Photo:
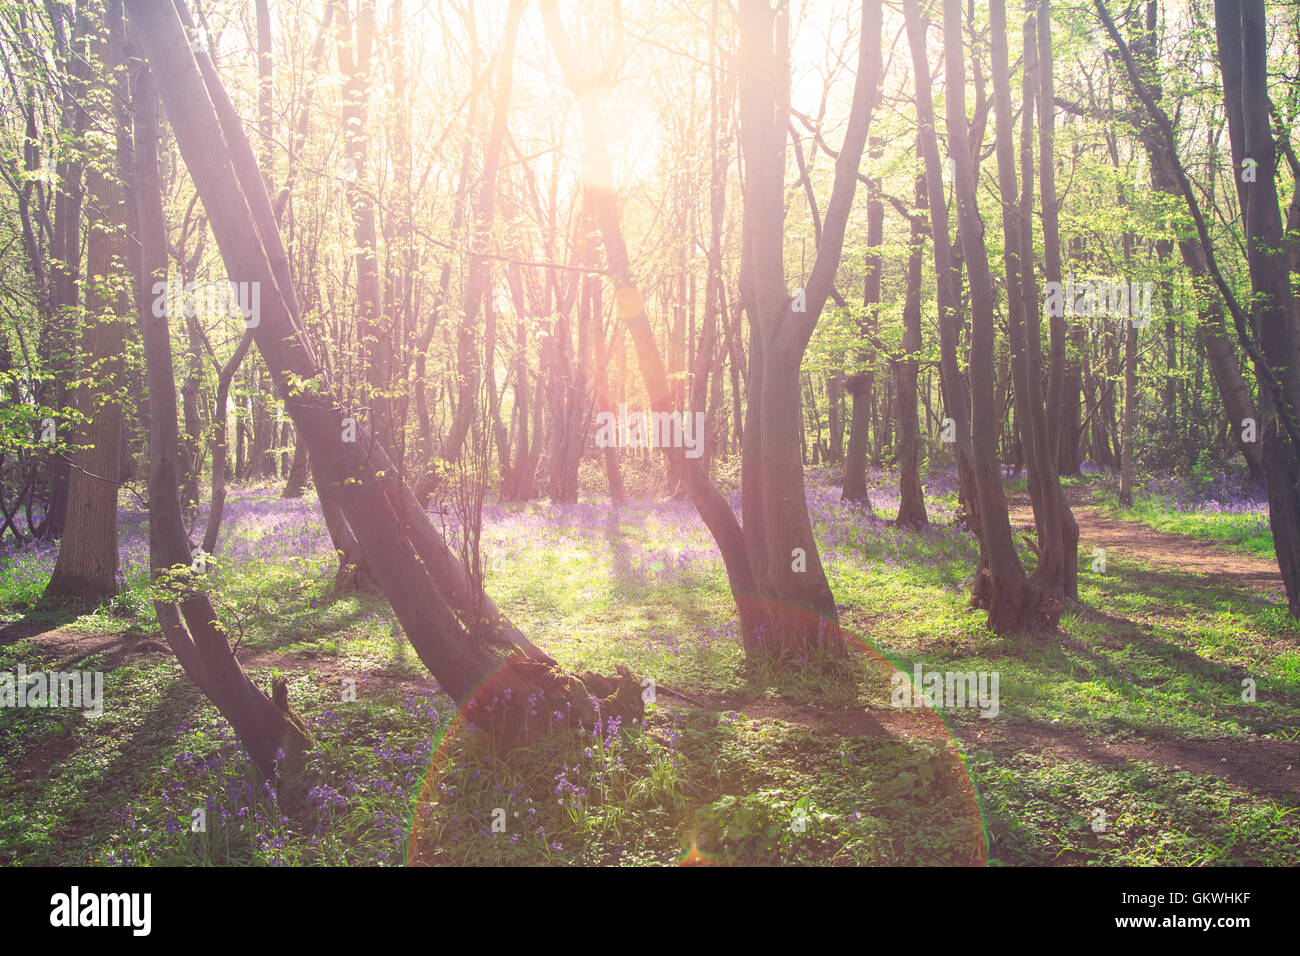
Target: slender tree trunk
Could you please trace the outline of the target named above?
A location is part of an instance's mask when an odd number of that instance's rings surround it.
[[[155,282],[166,281],[167,265],[162,199],[157,160],[157,99],[148,67],[136,63],[131,99],[135,120],[135,176],[140,226],[142,270],[138,278],[146,367],[151,396],[149,493],[150,557],[154,578],[161,591],[170,592],[176,600],[154,603],[165,638],[184,669],[230,723],[255,764],[269,777],[281,769],[300,770],[303,753],[315,744],[308,728],[287,704],[287,689],[282,681],[275,689],[274,701],[256,687],[238,662],[208,597],[194,580],[180,502],[179,442],[168,316],[155,317],[149,307]]]
[[[1124,398],[1121,425],[1120,479],[1119,500],[1122,505],[1131,506],[1133,502],[1133,447],[1134,427],[1138,404],[1136,365],[1137,347],[1137,327],[1131,322],[1126,322],[1124,356]]]
[[[55,195],[53,231],[49,250],[52,261],[49,268],[51,329],[43,354],[52,355],[53,396],[41,395],[46,404],[62,409],[70,399],[66,383],[74,378],[69,356],[75,351],[82,255],[82,233],[86,144],[82,140],[91,123],[85,100],[91,72],[86,40],[93,28],[89,5],[82,4],[74,16],[69,8],[56,5],[49,7],[55,36],[55,58],[65,79],[60,112],[60,133],[68,138],[71,147],[55,168],[60,185]],[[45,462],[49,492],[46,514],[34,534],[39,538],[60,539],[66,527],[71,463],[67,455],[50,455]],[[56,427],[61,435],[70,431],[70,425],[56,416]],[[72,22],[70,38],[64,20],[65,13]]]
[[[946,419],[952,427],[942,429],[945,434],[952,432],[959,482],[959,497],[968,526],[978,539],[982,537],[973,466],[970,430],[970,406],[957,358],[958,331],[960,324],[960,276],[949,234],[949,221],[933,106],[925,28],[918,5],[905,4],[903,8],[916,88],[916,100],[926,179],[926,190],[934,248],[940,339],[940,386]],[[977,572],[976,584],[982,580]]]
[[[984,241],[984,229],[978,211],[965,108],[965,72],[963,56],[960,0],[944,0],[944,21],[947,127],[953,162],[961,245],[969,282],[972,316],[970,361],[973,453],[989,586],[986,600],[976,588],[976,597],[987,601],[990,627],[998,634],[1054,626],[1059,612],[1043,604],[1037,588],[1028,581],[1015,549],[995,449],[997,418],[1001,414],[994,397],[994,356],[993,289]],[[1001,0],[991,0],[994,18],[1001,12]],[[1008,126],[1004,130],[1004,146],[1011,146]]]
[[[1038,107],[1040,121],[1045,122],[1038,54],[1043,40],[1038,35],[1038,19],[1031,13],[1026,15],[1023,32],[1026,65],[1023,89],[1025,107],[1021,138],[1021,165],[1023,184],[1019,209],[1022,293],[1031,416],[1033,420],[1034,447],[1032,454],[1038,465],[1043,506],[1039,544],[1041,560],[1033,578],[1049,598],[1057,594],[1071,600],[1078,598],[1078,526],[1061,485],[1057,468],[1059,453],[1050,422],[1051,408],[1051,373],[1049,368],[1047,397],[1042,392],[1043,350],[1039,315],[1041,302],[1033,271],[1033,195],[1034,167],[1031,102]],[[1054,231],[1049,241],[1045,225],[1044,237],[1049,249],[1055,248],[1059,275],[1059,242]]]
[[[914,189],[917,211],[910,220],[909,250],[903,319],[902,354],[894,366],[898,413],[897,425],[900,478],[900,504],[895,523],[900,527],[922,528],[928,521],[920,474],[921,432],[917,417],[917,386],[919,362],[917,357],[922,347],[921,312],[922,271],[925,241],[924,222],[919,211],[925,201],[925,179],[923,173],[918,173]],[[916,157],[921,158],[921,145],[918,137]]]
[[[343,112],[346,195],[352,218],[358,316],[358,332],[362,340],[366,381],[362,398],[369,410],[373,432],[389,457],[396,459],[396,425],[392,392],[394,343],[391,325],[382,316],[374,190],[367,182],[368,134],[366,129],[375,27],[374,0],[362,0],[356,20],[347,17],[346,4],[340,4],[338,56],[339,70],[343,77]]]
[[[507,13],[504,43],[499,58],[499,73],[491,126],[485,150],[483,171],[477,201],[471,222],[472,235],[469,274],[466,285],[464,317],[458,331],[458,399],[451,429],[441,445],[438,456],[443,461],[455,460],[474,420],[482,370],[478,362],[477,328],[480,313],[490,292],[489,262],[484,255],[494,217],[496,181],[505,134],[513,82],[514,49],[524,5],[523,0],[511,0]]]
[[[288,470],[286,484],[281,497],[287,499],[296,499],[304,495],[308,478],[308,456],[305,444],[298,438],[295,431],[295,439],[294,452]]]
[[[869,430],[874,374],[868,368],[855,373],[845,387],[852,399],[849,445],[846,456],[842,498],[847,501],[860,502],[870,514],[871,506],[866,480]],[[883,206],[879,197],[880,183],[877,177],[868,182],[866,275],[864,285],[862,333],[874,335],[878,322],[876,316],[881,294],[882,259],[877,251],[883,240]],[[872,352],[866,348],[858,351],[859,362],[866,363],[872,361]]]
[[[617,679],[584,673],[581,680],[564,674],[513,626],[470,580],[466,570],[437,533],[382,448],[358,422],[355,442],[344,441],[343,411],[303,337],[284,252],[247,138],[236,120],[223,124],[219,115],[233,111],[205,53],[194,56],[175,13],[141,0],[126,0],[132,12],[158,15],[139,18],[141,38],[159,82],[181,152],[207,209],[228,273],[262,283],[262,311],[254,336],[289,413],[308,446],[319,483],[337,486],[342,507],[366,558],[415,650],[472,724],[485,728],[505,750],[527,739],[548,716],[558,710],[562,726],[595,723],[595,696],[603,714],[618,713],[627,721],[641,717],[640,682],[629,673]],[[491,647],[515,650],[515,656],[503,660]],[[467,630],[470,622],[480,623],[473,640]],[[310,382],[311,388],[291,388],[291,382]],[[221,111],[215,110],[209,94],[221,102]]]
[[[126,109],[125,63],[120,28],[103,23],[90,43],[91,61],[101,73],[103,88],[114,104],[113,111],[101,117],[101,122],[115,131],[115,146],[105,139],[91,141],[86,172],[87,190],[91,198],[84,321],[81,342],[83,383],[77,390],[77,408],[88,419],[76,442],[86,448],[74,454],[69,475],[66,524],[55,569],[43,595],[47,601],[72,599],[95,604],[117,593],[118,549],[117,503],[123,415],[118,392],[125,387],[123,349],[132,302],[128,290],[117,279],[127,271],[127,243],[123,187],[117,169],[128,148],[129,118]],[[121,19],[119,6],[108,15]]]
[[[211,441],[212,463],[212,489],[210,507],[202,547],[209,555],[215,552],[224,512],[229,473],[227,439],[227,413],[230,389],[235,375],[240,367],[253,341],[251,332],[246,330],[232,356],[219,371],[213,422],[213,433]]]

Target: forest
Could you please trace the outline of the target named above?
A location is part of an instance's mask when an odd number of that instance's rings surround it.
[[[1294,866],[1300,863],[1300,188],[1300,4],[1247,0],[0,0],[0,864],[7,866]]]

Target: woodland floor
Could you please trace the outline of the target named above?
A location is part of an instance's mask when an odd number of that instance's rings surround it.
[[[1103,513],[1085,484],[1068,489],[1080,528],[1080,579],[1098,547],[1106,550],[1107,574],[1090,576],[1057,635],[997,638],[964,605],[961,570],[970,557],[958,534],[906,537],[871,518],[846,535],[844,511],[809,494],[845,623],[864,637],[850,680],[811,668],[795,677],[756,672],[739,657],[716,567],[681,543],[675,555],[656,548],[693,516],[650,508],[634,517],[579,513],[587,535],[555,529],[540,581],[508,588],[509,556],[499,565],[501,604],[543,646],[576,670],[622,660],[693,697],[699,705],[661,698],[634,734],[609,727],[500,761],[455,727],[453,708],[376,606],[359,601],[327,619],[292,587],[288,623],[255,627],[239,658],[259,681],[276,672],[291,675],[294,700],[323,741],[308,797],[296,808],[258,800],[234,743],[149,627],[101,613],[79,617],[12,608],[0,622],[0,669],[102,669],[109,686],[137,690],[125,712],[86,723],[24,710],[0,715],[0,780],[11,799],[0,815],[0,863],[671,863],[686,856],[712,863],[951,864],[1294,864],[1300,861],[1300,663],[1295,626],[1278,613],[1281,579],[1267,560],[1184,535],[1167,534]],[[1002,718],[890,707],[887,676],[915,662],[929,669],[1002,671]],[[188,808],[205,802],[220,834],[187,832]],[[1033,532],[1027,496],[1008,488],[1014,529]],[[619,598],[604,602],[581,584],[609,571]],[[358,708],[340,708],[337,687],[356,677]],[[1244,677],[1258,678],[1259,702],[1240,699]],[[500,807],[507,812],[506,833],[492,833],[488,817]]]
[[[1109,517],[1098,507],[1092,506],[1089,488],[1073,484],[1064,489],[1079,527],[1080,564],[1090,561],[1094,548],[1103,548],[1109,557],[1120,555],[1147,565],[1170,568],[1204,577],[1209,581],[1232,587],[1255,590],[1280,600],[1284,595],[1282,580],[1275,561],[1225,548],[1222,544],[1185,535],[1163,533],[1136,522]],[[1032,508],[1028,494],[1020,493],[1008,498],[1013,530],[1032,535],[1034,528]]]

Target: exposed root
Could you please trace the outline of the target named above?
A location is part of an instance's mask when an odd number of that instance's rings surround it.
[[[1050,632],[1056,628],[1061,614],[1060,602],[1030,580],[1018,594],[999,595],[995,589],[991,594],[988,610],[990,629],[999,635],[1023,632]]]
[[[597,720],[619,717],[625,725],[645,719],[641,681],[625,667],[619,665],[617,678],[588,671],[578,675],[569,674],[552,665],[516,653],[495,670],[463,708],[466,719],[489,734],[500,752],[505,753],[528,742],[537,734],[565,727],[594,726]]]
[[[303,794],[302,776],[306,766],[307,755],[316,745],[316,741],[306,722],[293,708],[288,699],[287,678],[275,678],[272,682],[272,703],[284,716],[286,725],[279,741],[279,747],[284,755],[276,760],[277,791],[281,804],[287,808],[292,808],[301,801]]]

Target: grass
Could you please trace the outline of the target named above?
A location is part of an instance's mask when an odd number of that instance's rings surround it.
[[[669,864],[691,855],[714,863],[940,865],[988,861],[996,865],[1297,863],[1300,859],[1300,804],[1290,772],[1276,767],[1277,787],[1183,769],[1170,759],[1091,759],[1053,746],[1058,740],[1220,748],[1235,758],[1295,737],[1300,723],[1300,634],[1277,606],[1227,587],[1209,588],[1174,569],[1113,561],[1104,575],[1082,573],[1080,602],[1067,610],[1058,635],[998,637],[965,602],[975,543],[949,524],[953,501],[940,480],[927,490],[934,526],[922,533],[900,532],[841,503],[823,475],[812,472],[808,492],[819,544],[845,624],[860,638],[850,668],[782,672],[744,660],[721,562],[706,532],[685,504],[491,507],[485,533],[488,590],[522,630],[570,668],[610,671],[618,663],[717,706],[705,711],[660,695],[641,727],[601,726],[544,738],[502,760],[458,723],[455,707],[416,660],[383,600],[368,596],[329,601],[332,565],[310,505],[278,505],[266,489],[240,490],[214,590],[262,687],[280,669],[295,672],[289,695],[320,741],[302,777],[277,794],[256,779],[230,731],[169,655],[103,652],[75,666],[105,668],[105,716],[36,709],[0,710],[0,770],[8,797],[0,806],[0,864],[184,865]],[[44,558],[28,553],[0,558],[0,617],[74,634],[120,636],[153,633],[152,609],[141,576],[129,574],[114,606],[81,613],[33,610]],[[963,709],[942,710],[944,733],[890,707],[889,674],[919,663],[927,670],[998,672],[1001,704],[994,719]],[[68,657],[39,635],[0,646],[0,671],[66,668]],[[880,518],[894,507],[887,476],[878,476],[872,497]],[[356,701],[344,700],[341,685],[356,679]],[[1243,700],[1243,679],[1254,681],[1255,700]]]

